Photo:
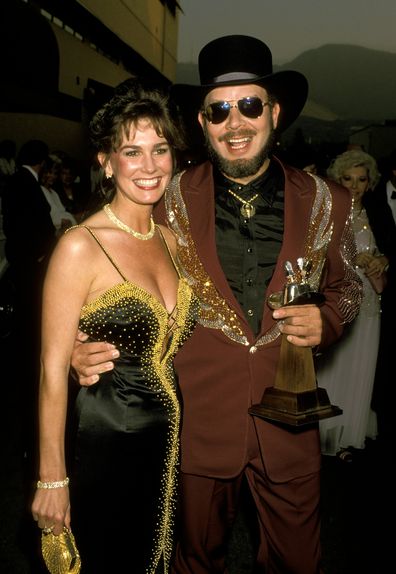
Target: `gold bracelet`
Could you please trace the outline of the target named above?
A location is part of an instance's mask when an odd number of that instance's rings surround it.
[[[69,485],[69,479],[67,476],[64,480],[58,481],[43,482],[39,480],[37,482],[37,489],[54,489],[61,488]]]

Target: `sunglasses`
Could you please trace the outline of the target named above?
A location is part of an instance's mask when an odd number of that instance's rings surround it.
[[[224,101],[220,101],[209,104],[202,112],[208,121],[213,124],[218,124],[224,122],[229,115],[231,108],[237,108],[242,115],[251,119],[256,119],[262,115],[265,106],[270,104],[270,102],[264,102],[258,97],[245,97],[238,100]]]

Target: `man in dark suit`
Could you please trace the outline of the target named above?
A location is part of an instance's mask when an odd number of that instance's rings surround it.
[[[33,435],[31,430],[35,414],[34,405],[36,400],[38,380],[41,294],[42,284],[48,258],[55,241],[55,230],[50,215],[50,207],[43,193],[38,180],[41,168],[48,154],[48,146],[42,140],[29,140],[21,148],[17,158],[17,171],[9,180],[2,198],[3,228],[6,239],[5,246],[5,253],[9,266],[9,273],[15,288],[15,318],[9,360],[14,365],[13,384],[14,391],[20,393],[22,425],[25,431],[22,441],[22,448],[29,451]]]
[[[372,193],[368,194],[366,210],[377,241],[379,250],[387,256],[389,261],[387,272],[387,285],[381,296],[381,330],[376,372],[373,392],[372,407],[376,412],[378,424],[378,442],[383,451],[383,461],[389,461],[389,465],[393,465],[396,459],[396,427],[394,421],[394,412],[396,401],[396,388],[394,382],[394,327],[396,319],[396,306],[395,302],[396,284],[396,148],[385,160],[381,169],[383,173],[381,180],[376,188]]]
[[[0,426],[2,471],[0,482],[2,497],[1,513],[4,529],[1,533],[2,539],[7,540],[7,546],[0,558],[0,562],[7,572],[8,560],[28,561],[28,555],[36,549],[28,549],[30,540],[34,545],[34,538],[30,529],[31,517],[27,513],[27,499],[30,495],[31,482],[37,475],[37,406],[40,356],[40,318],[42,284],[48,258],[55,241],[55,230],[50,215],[50,207],[41,189],[38,179],[41,168],[48,154],[47,144],[39,140],[29,140],[22,146],[17,158],[17,172],[8,179],[2,198],[3,229],[6,238],[5,253],[9,264],[7,274],[14,287],[14,310],[10,334],[2,342],[1,351],[6,378],[2,390],[2,400],[3,408]],[[35,565],[35,571],[41,571],[39,565]],[[12,507],[8,499],[13,501]]]
[[[380,183],[379,188],[384,187],[387,201],[388,205],[390,206],[395,223],[396,225],[396,149],[394,149],[389,156],[385,162],[385,171],[382,183]]]
[[[272,72],[272,53],[261,40],[240,35],[215,39],[202,49],[199,58],[201,86],[195,88],[201,98],[198,119],[204,133],[210,161],[191,168],[174,179],[167,192],[162,214],[178,237],[178,261],[180,269],[202,301],[201,315],[192,337],[182,347],[175,360],[183,401],[183,414],[180,491],[180,534],[172,572],[180,574],[212,574],[225,572],[226,545],[236,516],[242,481],[246,480],[254,501],[259,533],[257,567],[268,574],[318,574],[320,566],[320,449],[317,425],[311,425],[299,433],[248,414],[249,407],[260,402],[265,389],[274,385],[283,332],[292,345],[323,348],[341,336],[344,324],[354,319],[359,309],[362,289],[351,262],[356,250],[350,225],[351,196],[345,188],[282,164],[271,152],[277,133],[286,129],[300,114],[307,98],[307,81],[298,71]],[[312,287],[323,292],[326,301],[320,309],[313,305],[283,307],[274,312],[266,302],[269,295],[283,291],[286,261],[296,262],[302,256],[311,262]],[[79,370],[81,384],[91,384],[98,380],[97,374],[110,368],[114,351],[103,344],[76,345],[72,364]],[[192,90],[177,86],[174,96],[189,106]],[[98,354],[85,356],[95,350]]]
[[[30,140],[22,146],[17,159],[18,169],[10,180],[4,193],[2,208],[3,212],[3,227],[6,238],[5,249],[6,256],[10,265],[22,270],[23,274],[39,267],[42,262],[46,259],[52,247],[54,236],[54,229],[50,215],[50,207],[41,189],[38,179],[44,161],[48,155],[48,146],[40,140]]]

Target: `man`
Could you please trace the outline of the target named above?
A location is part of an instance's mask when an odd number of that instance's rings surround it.
[[[23,267],[26,281],[26,273],[37,267],[47,257],[53,246],[55,231],[50,215],[50,209],[40,186],[39,177],[41,170],[48,155],[48,146],[40,140],[29,140],[20,149],[17,160],[18,169],[11,177],[4,193],[2,206],[3,214],[3,227],[6,238],[5,247],[6,258],[12,267]]]
[[[226,543],[235,518],[242,480],[246,477],[256,508],[259,532],[257,566],[268,574],[318,574],[320,558],[319,490],[320,450],[316,424],[298,433],[248,414],[249,406],[260,402],[265,389],[274,385],[282,332],[297,346],[323,348],[342,334],[343,325],[354,318],[360,305],[360,283],[349,260],[355,249],[349,224],[351,200],[347,190],[281,164],[270,152],[277,132],[286,129],[300,114],[307,97],[307,80],[296,71],[273,73],[270,48],[255,38],[237,35],[215,39],[202,49],[199,58],[201,107],[197,118],[203,129],[210,161],[189,169],[171,183],[166,200],[166,216],[170,227],[177,233],[179,266],[203,302],[201,316],[193,335],[185,344],[175,359],[183,401],[182,458],[180,484],[180,534],[172,572],[197,574],[225,572]],[[281,291],[285,282],[285,261],[295,262],[300,257],[311,259],[313,286],[323,291],[327,301],[320,309],[313,305],[283,307],[273,312],[266,302],[266,296]],[[98,373],[109,369],[117,352],[102,343],[76,346],[72,363],[79,373],[82,385],[98,381]],[[187,90],[176,86],[176,97]]]
[[[383,179],[385,180],[381,185],[385,185],[386,189],[386,195],[387,201],[392,211],[393,218],[396,224],[396,148],[391,153],[386,163],[386,169],[388,177]]]
[[[55,242],[55,231],[50,214],[50,207],[44,195],[39,182],[39,175],[48,155],[48,146],[44,141],[32,139],[22,145],[17,158],[17,170],[10,178],[4,191],[2,204],[3,220],[3,228],[5,236],[5,253],[9,266],[9,273],[15,287],[15,317],[14,332],[17,339],[15,365],[18,364],[18,377],[14,382],[24,386],[23,394],[29,413],[31,408],[31,398],[36,394],[33,388],[33,366],[39,368],[39,332],[41,290],[47,261]],[[20,360],[20,340],[25,340],[24,361]]]
[[[32,439],[32,418],[36,416],[32,411],[32,402],[37,395],[39,359],[40,309],[42,283],[48,258],[55,241],[55,229],[52,223],[49,205],[42,191],[39,181],[39,174],[48,155],[48,145],[40,140],[32,139],[22,144],[17,159],[17,170],[10,178],[4,191],[2,202],[3,226],[5,237],[5,253],[9,266],[9,275],[15,288],[15,307],[13,325],[14,343],[11,347],[15,357],[8,356],[11,365],[19,365],[12,386],[12,393],[20,392],[20,403],[24,408],[19,410],[22,421],[18,426],[18,433],[25,426],[25,439],[29,444]],[[22,362],[20,344],[21,340],[25,342]]]
[[[381,330],[376,372],[372,401],[372,408],[376,411],[378,424],[378,443],[383,450],[383,459],[393,465],[395,460],[396,448],[396,435],[394,421],[394,407],[396,396],[393,373],[394,365],[394,326],[396,318],[395,293],[396,281],[396,228],[392,221],[396,224],[396,148],[384,162],[382,172],[383,176],[373,193],[367,195],[368,208],[371,218],[370,223],[377,241],[377,246],[381,253],[385,253],[390,261],[387,271],[387,285],[381,296]]]
[[[2,395],[3,412],[0,425],[0,454],[2,462],[1,490],[3,503],[1,507],[3,529],[0,536],[8,541],[7,553],[0,557],[0,563],[12,555],[20,560],[24,559],[18,541],[21,530],[24,526],[26,502],[25,498],[26,488],[37,475],[36,464],[36,421],[40,356],[40,311],[42,284],[47,260],[55,241],[55,230],[50,215],[50,208],[38,181],[40,172],[48,153],[47,143],[34,139],[26,142],[21,146],[17,159],[17,171],[7,179],[2,198],[3,229],[5,236],[5,253],[8,263],[7,276],[13,288],[13,310],[8,338],[2,340],[1,357],[6,367],[7,376]],[[9,504],[10,498],[16,502],[15,507]]]

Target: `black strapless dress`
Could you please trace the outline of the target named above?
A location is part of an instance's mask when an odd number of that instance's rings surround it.
[[[176,377],[173,366],[173,358],[178,348],[194,327],[198,304],[186,282],[180,278],[177,298],[176,313],[169,314],[157,299],[142,288],[126,280],[110,289],[82,309],[80,329],[89,335],[91,340],[107,341],[115,344],[120,351],[114,370],[101,375],[98,384],[80,390],[76,402],[76,420],[70,489],[71,497],[71,524],[82,559],[82,574],[119,574],[168,573],[173,543],[173,527],[176,496],[181,410]]]

